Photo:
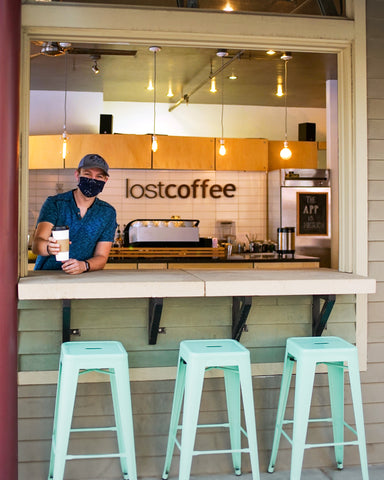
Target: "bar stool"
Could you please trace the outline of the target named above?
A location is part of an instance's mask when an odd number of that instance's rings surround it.
[[[241,475],[241,452],[249,453],[252,471],[252,480],[259,480],[259,469],[253,396],[249,351],[237,341],[228,339],[220,340],[187,340],[180,343],[178,367],[171,416],[165,464],[162,478],[167,480],[171,464],[175,443],[180,451],[179,480],[188,480],[190,475],[192,460],[193,455],[231,453],[233,465],[236,475]],[[209,369],[222,369],[224,373],[228,418],[228,423],[197,425],[205,371]],[[226,450],[206,450],[202,451],[194,450],[196,433],[196,428],[225,427],[229,429],[231,448]],[[242,429],[240,417],[240,386],[242,395],[246,429]],[[241,432],[248,438],[248,448],[241,448]],[[183,398],[184,402],[182,425],[178,425]],[[177,438],[177,429],[181,429],[181,442]]]
[[[304,449],[309,448],[328,446],[334,446],[336,461],[338,469],[343,469],[344,445],[358,445],[363,479],[368,480],[368,470],[359,369],[357,350],[355,346],[338,337],[300,337],[288,339],[286,345],[285,359],[279,399],[274,437],[268,472],[273,473],[281,435],[282,433],[292,445],[290,480],[299,480],[303,461]],[[331,409],[331,418],[309,419],[310,406],[316,366],[319,362],[327,365],[328,373]],[[333,430],[333,443],[312,444],[306,443],[308,422],[332,422]],[[346,423],[344,419],[344,369],[348,369],[355,418],[356,430]],[[293,421],[284,419],[293,368],[296,361],[296,376]],[[344,441],[344,426],[352,431],[357,438],[352,441]],[[292,438],[282,429],[285,424],[293,424]]]
[[[55,408],[50,461],[48,480],[63,480],[66,460],[98,458],[119,458],[124,479],[137,480],[131,401],[128,367],[128,355],[121,343],[113,341],[92,341],[88,342],[69,342],[62,344],[61,351]],[[94,371],[109,374],[116,426],[95,428],[81,428],[71,429],[72,418],[76,394],[78,375]],[[67,454],[70,432],[87,432],[89,431],[115,431],[117,435],[119,453],[103,454],[73,455]]]

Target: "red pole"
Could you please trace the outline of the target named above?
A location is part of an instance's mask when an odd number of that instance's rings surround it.
[[[18,251],[18,160],[19,90],[20,37],[21,29],[21,5],[20,0],[0,0],[0,159],[0,331],[0,462],[1,478],[9,480],[17,480],[17,311]]]

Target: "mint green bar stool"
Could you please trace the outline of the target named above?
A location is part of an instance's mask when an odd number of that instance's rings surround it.
[[[300,480],[304,451],[309,448],[334,446],[337,468],[343,469],[344,445],[358,445],[363,480],[369,480],[360,379],[357,348],[353,345],[338,337],[298,337],[287,339],[283,374],[282,378],[271,457],[268,470],[271,474],[274,470],[281,434],[285,436],[292,446],[290,480]],[[309,419],[310,407],[316,367],[317,364],[326,364],[328,372],[331,412],[331,418]],[[315,444],[306,443],[308,422],[331,422],[333,429],[333,442],[329,443]],[[356,430],[344,421],[344,372],[346,368],[349,374]],[[296,376],[293,421],[284,419],[293,368],[296,361]],[[344,431],[346,427],[354,433],[356,440],[350,441],[344,441]],[[284,431],[283,426],[288,424],[293,424],[292,438]]]
[[[179,480],[188,480],[190,476],[192,457],[196,455],[210,454],[231,453],[233,465],[236,475],[241,475],[241,453],[249,453],[252,471],[252,480],[259,480],[259,468],[252,383],[249,351],[235,340],[228,339],[220,340],[187,340],[180,343],[177,374],[171,416],[165,464],[162,478],[167,480],[170,468],[175,444],[180,451]],[[224,373],[228,418],[228,423],[197,425],[205,372],[209,369],[221,369]],[[224,427],[229,429],[230,442],[231,448],[224,450],[194,450],[196,433],[197,428],[208,428],[210,427]],[[240,392],[242,396],[246,430],[241,427]],[[248,448],[241,448],[241,432],[248,438]],[[184,400],[182,425],[178,424],[184,396]],[[181,442],[177,437],[177,430],[181,430]]]
[[[68,342],[62,344],[61,351],[54,418],[51,452],[48,480],[63,480],[66,461],[74,459],[109,458],[119,458],[124,479],[137,480],[132,412],[128,366],[128,355],[122,344],[114,341],[91,341],[89,342]],[[71,429],[72,419],[77,387],[78,376],[93,371],[109,374],[115,419],[115,426]],[[119,453],[76,455],[67,455],[70,432],[88,432],[91,431],[116,431]]]

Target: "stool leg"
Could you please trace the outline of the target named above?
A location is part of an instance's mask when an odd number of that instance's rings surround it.
[[[334,362],[327,364],[328,370],[329,386],[332,420],[334,443],[340,443],[344,442],[344,369],[343,362]],[[344,445],[335,445],[335,455],[337,466],[337,468],[342,469],[343,467]]]
[[[295,360],[290,357],[286,354],[284,365],[279,398],[277,411],[276,418],[276,423],[275,428],[272,448],[270,462],[268,468],[268,473],[273,473],[275,466],[277,454],[279,447],[285,413],[288,396],[290,387],[293,369]]]
[[[298,480],[301,475],[304,451],[306,440],[309,416],[312,395],[316,364],[317,363],[309,361],[303,362],[297,362],[295,389],[294,411],[293,426],[291,464],[291,469],[290,480]]]
[[[184,361],[179,357],[179,362],[175,385],[173,401],[171,413],[170,425],[168,437],[166,456],[162,479],[165,480],[168,478],[169,473],[176,439],[178,423],[179,421],[184,391],[185,383],[186,365]]]
[[[230,437],[231,449],[234,450],[239,450],[236,452],[232,452],[232,457],[233,465],[236,475],[241,475],[241,452],[239,451],[241,447],[241,440],[240,419],[241,415],[240,408],[240,389],[239,372],[237,367],[224,368],[224,374],[225,386],[227,406]]]
[[[115,372],[110,375],[111,388],[113,401],[116,425],[119,450],[121,467],[124,479],[137,480],[134,437],[131,397],[129,379],[128,364],[121,362],[120,365],[116,365]]]
[[[195,441],[198,418],[204,378],[205,369],[192,362],[187,365],[185,383],[185,389],[183,415],[181,445],[179,475],[179,480],[189,480],[191,468],[193,452]]]
[[[49,470],[48,480],[63,480],[70,433],[77,386],[78,374],[78,369],[74,367],[66,366],[61,365],[56,398],[56,403],[54,417],[54,427],[52,439],[51,458]]]
[[[353,405],[358,443],[363,480],[369,480],[365,433],[363,409],[360,380],[358,357],[357,358],[357,352],[353,359],[348,362],[349,374],[351,390]]]
[[[255,412],[253,396],[253,390],[250,363],[248,362],[245,364],[241,364],[239,367],[240,380],[246,427],[252,473],[252,480],[260,480],[258,453],[256,430]]]

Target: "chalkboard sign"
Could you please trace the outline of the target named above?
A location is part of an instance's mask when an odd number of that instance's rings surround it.
[[[328,236],[328,192],[321,193],[301,192],[297,192],[297,235],[313,235],[320,236],[318,235]]]

